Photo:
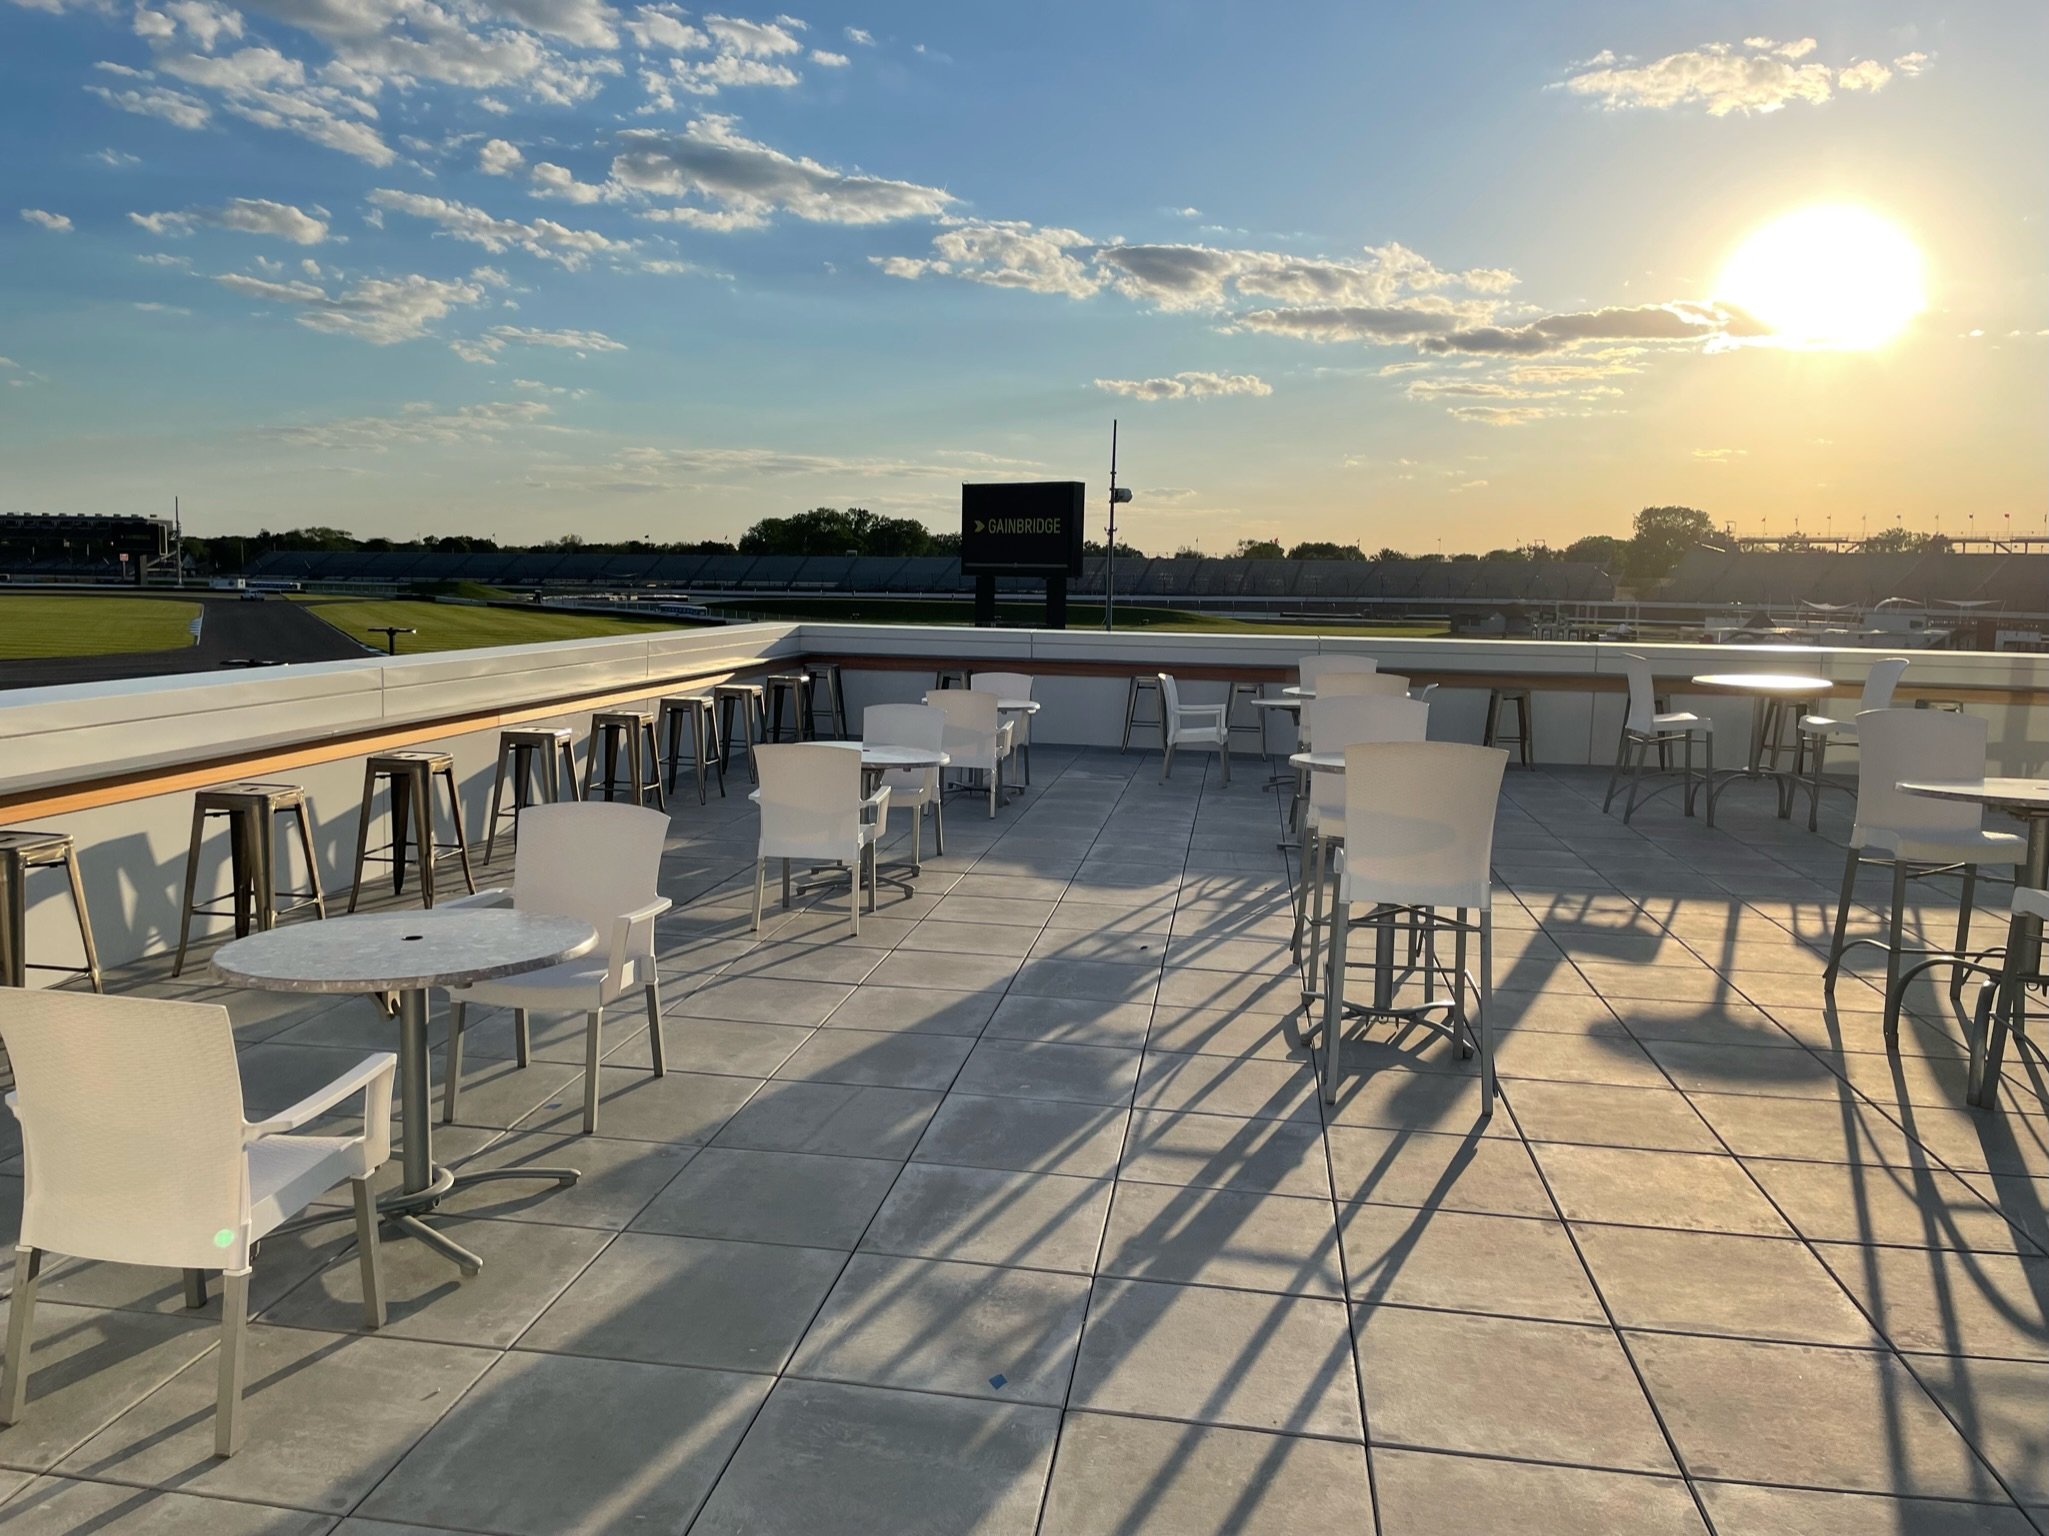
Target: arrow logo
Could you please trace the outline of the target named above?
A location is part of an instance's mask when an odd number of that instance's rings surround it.
[[[981,533],[985,531],[986,526],[985,521],[981,519],[977,519],[974,524],[973,529],[974,533]]]

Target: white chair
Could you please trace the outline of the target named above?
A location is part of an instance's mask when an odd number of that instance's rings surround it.
[[[1315,690],[1318,699],[1329,698],[1377,696],[1406,696],[1412,682],[1408,677],[1395,674],[1355,671],[1338,671],[1324,674]]]
[[[2027,957],[2021,956],[2019,966],[2008,959],[1981,988],[1975,1011],[1975,1027],[1971,1036],[1968,1072],[1969,1102],[1989,1109],[1997,1103],[2002,1059],[2009,1034],[2025,1041],[2030,991],[2023,980],[2010,978],[2027,975]],[[2017,885],[2012,894],[2011,913],[2014,918],[2033,921],[2037,935],[2049,920],[2049,890]]]
[[[1623,819],[1626,825],[1633,815],[1651,749],[1658,749],[1662,764],[1671,745],[1684,744],[1682,776],[1684,814],[1693,816],[1696,791],[1693,758],[1695,736],[1701,737],[1705,752],[1704,783],[1709,787],[1707,814],[1708,825],[1713,826],[1713,719],[1686,712],[1659,713],[1650,662],[1634,654],[1624,656],[1628,693],[1626,712],[1615,763],[1602,807],[1606,814],[1627,769],[1629,787]]]
[[[752,930],[760,931],[767,863],[772,857],[782,860],[783,906],[791,905],[791,860],[844,865],[851,875],[850,918],[852,935],[860,935],[863,868],[868,872],[869,905],[872,911],[876,886],[875,857],[891,794],[886,786],[862,798],[860,752],[847,744],[806,743],[765,746],[759,750],[760,788],[751,796],[761,808]]]
[[[1823,789],[1844,787],[1825,783],[1823,776],[1825,755],[1831,742],[1856,741],[1856,715],[1891,708],[1895,690],[1911,659],[1893,656],[1872,663],[1864,681],[1857,709],[1846,719],[1816,714],[1805,716],[1799,722],[1800,741],[1795,766],[1797,776],[1804,758],[1810,797],[1809,831],[1818,831],[1819,800]]]
[[[26,1407],[34,1308],[45,1253],[184,1270],[187,1306],[204,1306],[207,1271],[223,1272],[223,1303],[215,1434],[216,1455],[231,1456],[243,1442],[241,1410],[251,1258],[257,1242],[344,1180],[352,1184],[366,1327],[383,1325],[378,1216],[369,1181],[389,1155],[395,1055],[380,1052],[288,1109],[254,1123],[245,1119],[233,1030],[227,1011],[218,1005],[40,991],[12,991],[0,1016],[0,1027],[18,1086],[5,1100],[20,1122],[24,1149],[23,1207],[0,1399],[0,1424],[18,1423]],[[353,1134],[292,1135],[352,1097],[361,1098],[363,1129]]]
[[[975,672],[969,678],[969,689],[992,693],[1002,700],[1031,700],[1034,681],[1033,675],[1013,672]],[[1020,771],[1020,783],[1030,784],[1030,753],[1031,715],[1025,711],[1008,720],[1013,732],[1012,746]]]
[[[1341,772],[1311,771],[1304,813],[1298,820],[1302,830],[1301,888],[1297,902],[1295,951],[1299,959],[1301,936],[1306,927],[1310,942],[1306,992],[1315,991],[1331,845],[1343,843],[1348,776]],[[1430,705],[1402,694],[1389,695],[1317,698],[1305,704],[1304,715],[1312,719],[1321,752],[1342,752],[1357,744],[1426,741]]]
[[[863,709],[863,745],[907,747],[942,752],[947,720],[945,712],[933,706],[910,704],[883,704]],[[921,868],[922,821],[929,806],[935,826],[935,850],[944,855],[943,797],[940,791],[940,768],[936,766],[923,769],[890,769],[882,772],[879,783],[890,790],[890,806],[909,806],[912,824],[913,869]]]
[[[1181,703],[1175,678],[1161,672],[1158,676],[1162,703],[1163,783],[1170,777],[1174,751],[1183,746],[1207,747],[1215,749],[1222,767],[1222,782],[1227,787],[1230,781],[1230,762],[1226,705],[1186,705]]]
[[[1481,1058],[1483,1119],[1491,1115],[1496,1084],[1487,1017],[1492,988],[1491,851],[1499,793],[1507,759],[1506,751],[1458,743],[1367,743],[1346,748],[1345,848],[1340,852],[1324,988],[1324,1099],[1336,1102],[1350,929],[1355,920],[1377,925],[1373,1015],[1407,1017],[1446,1030],[1466,1057],[1477,1049]],[[1426,1002],[1423,1009],[1393,1009],[1393,940],[1397,925],[1430,941],[1433,971],[1436,938],[1448,932],[1456,941],[1447,1002]],[[1469,977],[1466,966],[1468,937],[1478,937],[1477,975]],[[1441,1007],[1449,1010],[1442,1025],[1424,1015]],[[1477,994],[1474,1007],[1465,1002],[1469,983]]]
[[[654,920],[672,905],[657,889],[660,861],[670,824],[667,814],[632,804],[593,801],[530,807],[523,813],[512,890],[489,890],[444,905],[510,907],[519,911],[576,918],[596,928],[601,944],[583,956],[548,968],[452,989],[442,1119],[453,1123],[458,1105],[466,1011],[471,1003],[513,1009],[517,1066],[530,1062],[529,1014],[533,1011],[582,1012],[587,1016],[584,1085],[584,1134],[596,1132],[604,1009],[637,990],[644,993],[654,1076],[665,1075],[665,1061],[654,940]]]
[[[1370,674],[1377,671],[1377,660],[1372,657],[1342,654],[1318,654],[1301,657],[1297,665],[1299,687],[1314,692],[1320,692],[1319,682],[1322,678],[1341,672]]]
[[[989,816],[995,816],[1003,791],[1003,765],[1012,753],[1015,737],[1014,724],[1001,719],[997,694],[967,689],[942,689],[925,694],[925,704],[943,710],[947,721],[941,748],[949,755],[949,770],[981,773],[986,780]]]
[[[2016,834],[1983,830],[1980,805],[1906,794],[1896,787],[1901,781],[1970,780],[1984,776],[1989,732],[1984,718],[1934,710],[1896,709],[1861,713],[1856,721],[1860,753],[1856,809],[1823,989],[1832,998],[1845,951],[1854,946],[1873,946],[1886,952],[1885,1037],[1895,1041],[1902,1002],[1901,963],[1905,955],[1972,957],[1968,939],[1979,865],[2016,867],[2025,859],[2026,839]],[[1902,946],[1908,880],[1957,873],[1963,877],[1955,950]],[[1890,868],[1892,879],[1887,937],[1845,940],[1857,871],[1866,864]],[[1953,999],[1960,998],[1964,971],[1958,968],[1950,985]]]

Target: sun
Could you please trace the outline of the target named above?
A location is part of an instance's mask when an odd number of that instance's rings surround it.
[[[1747,236],[1723,269],[1713,297],[1744,311],[1770,329],[1779,344],[1817,349],[1866,350],[1891,342],[1926,307],[1921,254],[1911,238],[1892,221],[1855,205],[1819,205],[1784,215]]]

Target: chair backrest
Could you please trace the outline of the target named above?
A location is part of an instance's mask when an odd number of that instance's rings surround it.
[[[942,751],[948,716],[938,707],[920,704],[884,704],[867,706],[862,714],[862,740],[865,745],[906,747]],[[892,788],[936,790],[940,771],[936,766],[928,769],[897,769],[884,771],[881,781]]]
[[[1656,714],[1656,688],[1649,660],[1641,656],[1625,653],[1623,658],[1627,680],[1628,694],[1625,728],[1638,733],[1649,733],[1653,728],[1653,721]]]
[[[861,769],[858,746],[840,743],[789,743],[756,748],[760,818],[759,857],[815,857],[839,860],[851,858],[860,845]]]
[[[217,1004],[12,989],[0,1009],[0,1027],[15,1073],[14,1111],[22,1126],[25,1181],[20,1244],[81,1257],[175,1268],[247,1268],[249,1205],[243,1102],[230,1018]]]
[[[1163,718],[1166,728],[1171,729],[1179,724],[1178,715],[1181,708],[1176,680],[1170,674],[1158,673],[1157,678],[1161,694]]]
[[[1344,672],[1328,672],[1322,675],[1314,690],[1319,701],[1326,697],[1406,696],[1410,679],[1394,674],[1348,671]]]
[[[942,745],[954,769],[993,771],[1000,721],[997,695],[979,690],[965,689],[947,689],[926,694],[926,705],[942,710],[947,720]]]
[[[1859,754],[1856,824],[1859,829],[1965,834],[1983,827],[1983,810],[1978,804],[1905,794],[1894,787],[1902,780],[1977,780],[1985,775],[1989,730],[1985,718],[1946,711],[1909,709],[1888,709],[1860,713],[1856,718]]]
[[[1869,669],[1861,691],[1857,713],[1890,709],[1897,685],[1910,664],[1910,658],[1892,657],[1874,662]]]
[[[971,689],[995,694],[1000,699],[1031,699],[1034,680],[1033,675],[1013,672],[976,672],[971,674],[969,685]]]
[[[1377,671],[1377,660],[1371,657],[1342,654],[1319,654],[1302,657],[1298,663],[1298,683],[1302,688],[1318,691],[1319,679],[1338,672],[1369,673]]]
[[[602,943],[607,942],[615,919],[656,900],[660,862],[671,823],[665,813],[633,804],[590,801],[530,805],[519,814],[513,888],[515,907],[522,911],[571,917],[597,928]]]
[[[1427,738],[1429,704],[1402,695],[1320,697],[1305,704],[1318,752],[1340,752],[1362,743],[1421,742]],[[1311,803],[1321,823],[1337,831],[1345,813],[1347,774],[1313,770],[1310,776]]]
[[[1363,743],[1346,748],[1345,871],[1353,902],[1484,909],[1491,900],[1490,863],[1499,794],[1508,754],[1500,749],[1444,742]]]

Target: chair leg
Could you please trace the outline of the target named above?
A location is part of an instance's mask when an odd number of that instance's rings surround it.
[[[207,1275],[204,1269],[188,1268],[183,1271],[184,1304],[187,1310],[202,1310],[207,1303]]]
[[[926,812],[926,806],[922,803],[913,806],[911,815],[913,854],[912,865],[914,873],[921,871],[922,865],[922,825]]]
[[[1966,864],[1963,871],[1955,951],[1960,957],[1971,953],[1970,934],[1978,872],[1975,864]],[[1960,966],[1952,969],[1950,991],[1952,1005],[1960,1017],[1963,1013],[1962,998],[1965,972]]]
[[[1823,788],[1823,773],[1827,738],[1825,734],[1817,734],[1812,738],[1810,778],[1810,811],[1808,826],[1810,832],[1817,832],[1820,799]]]
[[[349,899],[345,911],[355,913],[360,898],[367,859],[367,850],[374,810],[375,777],[366,769],[359,817],[357,843]]]
[[[199,859],[202,842],[204,815],[195,803],[181,913],[179,941],[171,974],[175,979],[181,972],[189,941],[189,931],[196,890]]]
[[[569,792],[569,799],[573,801],[585,798],[579,784],[573,742],[565,740],[560,747],[561,772],[566,776]],[[558,782],[551,794],[551,802],[560,798],[560,786]]]
[[[584,1093],[583,1131],[585,1135],[595,1135],[597,1127],[600,1079],[599,1072],[603,1011],[601,1007],[590,1012],[587,1021],[586,1055]]]
[[[783,910],[791,910],[793,903],[792,866],[790,858],[782,858],[780,862],[781,886],[781,906]]]
[[[506,756],[508,751],[513,752],[515,763],[521,762],[517,747],[501,747],[490,801],[485,856],[486,864],[490,863],[494,855],[496,834],[501,814],[506,773]],[[516,806],[524,785],[524,773],[522,768],[519,773],[521,782],[515,789]]]
[[[760,933],[765,889],[767,861],[765,857],[758,857],[756,861],[756,876],[754,884],[754,899],[751,932]]]
[[[865,850],[857,848],[854,860],[849,868],[850,880],[850,922],[851,936],[858,938],[860,933],[860,920],[863,903],[863,882],[862,873],[865,860]]]
[[[1695,808],[1694,737],[1692,730],[1685,732],[1682,766],[1682,788],[1683,812],[1686,817],[1693,817]]]
[[[359,1267],[363,1298],[365,1327],[374,1331],[384,1327],[387,1315],[382,1283],[381,1243],[379,1234],[380,1218],[370,1178],[351,1180],[354,1203]]]
[[[1715,793],[1714,740],[1712,731],[1704,732],[1705,786],[1705,793],[1707,805],[1706,824],[1709,829],[1713,829],[1715,825]]]
[[[935,856],[944,858],[945,854],[944,841],[944,794],[942,785],[936,787],[932,802],[932,807],[935,832]]]
[[[1325,982],[1323,1044],[1325,1054],[1323,1096],[1326,1103],[1335,1103],[1338,1080],[1347,945],[1350,922],[1349,903],[1340,899],[1333,905]]]
[[[1483,1119],[1490,1118],[1493,1111],[1496,1085],[1493,1052],[1488,1030],[1488,1018],[1491,1006],[1492,968],[1492,927],[1491,910],[1482,910],[1479,921],[1479,958],[1478,1001],[1475,1016],[1468,1027],[1480,1051],[1483,1092]]]
[[[11,1425],[18,1423],[24,1415],[29,1375],[29,1359],[33,1330],[33,1320],[43,1257],[42,1250],[26,1246],[16,1246],[15,1253],[14,1289],[10,1301],[4,1374],[0,1374],[0,1424]]]
[[[1608,812],[1621,781],[1624,765],[1628,757],[1629,735],[1625,728],[1618,741],[1618,748],[1615,764],[1612,770],[1602,808],[1604,815]]]
[[[515,1058],[517,1067],[524,1068],[530,1065],[531,1053],[529,1011],[523,1008],[513,1010],[515,1037]]]
[[[1002,758],[997,756],[988,777],[988,814],[991,820],[995,818],[1001,791],[1001,776]]]
[[[652,1073],[655,1077],[666,1076],[665,1042],[661,1017],[658,982],[652,980],[645,989],[645,1002],[648,1017]]]
[[[1908,866],[1906,859],[1896,858],[1893,863],[1892,895],[1885,990],[1884,1036],[1889,1046],[1897,1042],[1901,1002],[1899,980],[1902,956],[1901,949],[1907,891]]]
[[[443,776],[448,798],[454,835],[454,843],[466,888],[469,894],[476,894],[476,887],[464,827],[455,773],[452,764]]]
[[[1228,789],[1230,782],[1231,763],[1227,735],[1224,744],[1219,747],[1219,755],[1222,765],[1222,785]]]
[[[442,1121],[446,1125],[455,1122],[460,1087],[462,1043],[466,1019],[466,1002],[451,998],[449,1013],[449,1033],[445,1052]]]
[[[1161,782],[1165,783],[1170,779],[1172,762],[1174,750],[1174,744],[1170,738],[1164,746]]]
[[[242,1400],[246,1365],[249,1269],[228,1273],[223,1276],[223,1312],[218,1375],[218,1396],[216,1412],[215,1456],[230,1457],[241,1448],[244,1435]]]
[[[1324,916],[1327,854],[1327,839],[1320,833],[1305,833],[1305,840],[1314,837],[1313,853],[1305,844],[1304,855],[1307,874],[1303,899],[1308,906],[1306,924],[1309,947],[1308,975],[1312,992],[1317,978]]]
[[[1824,970],[1823,983],[1824,994],[1832,998],[1845,947],[1847,925],[1860,858],[1859,851],[1851,847],[1848,851],[1828,960]]]
[[[1650,738],[1638,738],[1634,743],[1634,755],[1629,778],[1629,784],[1623,816],[1624,825],[1629,824],[1637,803],[1651,745]],[[1661,743],[1660,748],[1661,755],[1668,752],[1668,747]]]
[[[104,993],[103,980],[89,917],[77,856],[75,850],[66,852],[65,864],[90,985],[95,993]]]

